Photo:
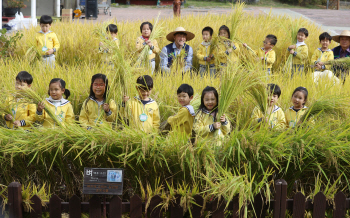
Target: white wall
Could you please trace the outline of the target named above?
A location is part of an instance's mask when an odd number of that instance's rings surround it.
[[[54,16],[55,7],[55,1],[53,0],[36,0],[36,12],[37,16],[47,15],[52,16]],[[24,2],[28,6],[25,8],[21,8],[21,12],[22,12],[24,16],[31,16],[31,0],[27,1]]]

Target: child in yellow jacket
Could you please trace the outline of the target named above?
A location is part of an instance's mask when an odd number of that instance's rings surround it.
[[[281,90],[279,86],[275,84],[268,84],[269,97],[268,98],[268,106],[266,114],[262,113],[262,111],[257,107],[255,107],[252,114],[252,118],[255,123],[264,123],[264,122],[268,124],[270,128],[276,129],[280,130],[285,128],[285,114],[284,114],[282,109],[276,105],[281,94]]]
[[[225,66],[227,65],[227,61],[230,60],[234,63],[238,63],[239,61],[239,51],[240,49],[238,43],[236,43],[230,40],[231,34],[230,36],[230,31],[228,27],[224,25],[222,25],[219,29],[219,40],[216,51],[217,56],[218,60],[217,61],[221,66]]]
[[[20,99],[15,96],[11,96],[6,99],[5,103],[6,107],[11,111],[11,114],[3,114],[3,117],[6,122],[6,127],[12,129],[16,127],[17,128],[29,129],[35,120],[35,116],[36,108],[35,104],[29,104]],[[33,80],[32,75],[25,71],[20,71],[16,77],[15,89],[20,90],[30,88]]]
[[[158,131],[160,126],[160,118],[159,109],[158,105],[155,100],[151,99],[150,95],[153,88],[153,79],[148,75],[145,75],[138,77],[136,82],[137,84],[136,88],[138,92],[139,96],[135,97],[130,101],[128,96],[124,96],[123,101],[123,108],[124,117],[128,119],[130,125],[139,129],[147,133],[154,131]],[[129,117],[129,110],[131,113]]]
[[[221,116],[217,121],[218,105],[218,94],[217,90],[213,87],[207,86],[203,91],[201,97],[201,104],[199,108],[199,111],[195,117],[193,128],[197,136],[201,138],[215,139],[217,137],[221,138],[228,134],[231,130],[230,122],[226,119],[225,115]]]
[[[184,133],[187,135],[191,135],[192,131],[195,113],[194,109],[190,104],[190,102],[193,98],[193,89],[190,85],[186,84],[183,84],[178,88],[177,93],[178,100],[181,105],[182,106],[177,114],[173,116],[171,116],[167,119],[167,123],[170,124],[172,130],[175,131],[181,131],[179,132]]]
[[[305,105],[308,95],[308,91],[306,88],[302,87],[297,87],[294,91],[292,95],[292,99],[291,100],[293,104],[294,105],[285,111],[286,123],[286,127],[289,128],[293,128],[296,126],[301,124],[300,118],[306,113],[308,108]]]
[[[297,36],[297,41],[296,45],[292,45],[288,47],[288,51],[292,54],[293,54],[293,62],[291,76],[292,78],[294,74],[294,72],[300,73],[298,74],[302,75],[304,68],[305,63],[307,63],[308,55],[308,48],[304,41],[307,39],[308,35],[308,30],[304,28],[300,28],[298,31]]]
[[[70,90],[66,89],[66,85],[65,81],[59,78],[55,78],[50,81],[49,88],[49,93],[50,97],[45,99],[45,101],[39,103],[37,108],[36,115],[36,120],[43,123],[43,127],[48,128],[53,128],[59,125],[55,121],[44,109],[46,108],[50,110],[53,115],[57,118],[58,122],[63,125],[75,122],[74,121],[74,114],[72,104],[67,100],[63,98],[63,93],[67,99],[70,95]]]
[[[43,15],[40,19],[40,25],[41,29],[36,35],[36,44],[39,51],[40,49],[43,61],[43,62],[51,67],[55,67],[55,54],[59,48],[60,44],[56,34],[50,30],[52,22],[52,18],[51,17],[47,15]]]
[[[266,71],[267,75],[270,75],[272,71],[272,67],[276,60],[276,55],[274,49],[273,51],[273,47],[277,44],[277,38],[275,35],[271,35],[271,34],[266,36],[264,42],[263,40],[264,47],[261,48],[255,51],[254,52],[257,57],[258,57],[258,61],[262,61],[263,67],[264,65],[264,70]],[[243,46],[247,48],[247,44],[243,42]]]
[[[90,88],[90,94],[88,98],[84,102],[80,112],[79,121],[81,125],[85,128],[90,129],[98,125],[103,125],[101,124],[106,123],[113,124],[116,120],[116,112],[117,108],[114,100],[110,100],[107,104],[106,101],[108,86],[108,80],[105,74],[96,74],[92,76]]]
[[[140,55],[140,54],[146,45],[149,46],[150,50],[149,53],[149,61],[152,71],[152,75],[155,69],[155,60],[156,56],[160,51],[159,47],[158,46],[157,40],[149,40],[153,29],[153,25],[149,22],[143,22],[140,27],[140,30],[142,35],[136,39],[136,49],[138,54]],[[142,63],[140,64],[144,64],[146,63]]]
[[[120,43],[117,37],[118,30],[117,25],[113,24],[109,24],[106,28],[107,35],[110,35],[105,39],[109,40],[114,41],[116,46],[119,48]],[[106,47],[103,42],[100,42],[99,45],[99,53],[102,53],[102,59],[104,62],[104,63],[114,66],[111,59],[112,57],[111,51],[109,50],[108,45]]]
[[[197,50],[197,55],[196,53],[199,63],[199,72],[201,76],[202,77],[209,72],[211,77],[215,77],[216,71],[215,66],[214,53],[213,51],[210,55],[211,45],[211,41],[213,33],[213,29],[210,27],[205,27],[202,31],[203,42],[200,44]]]
[[[330,65],[325,65],[324,63],[328,61],[334,60],[334,55],[333,51],[329,48],[332,38],[327,32],[323,32],[319,37],[321,48],[317,48],[314,52],[314,53],[311,59],[311,65],[314,65],[315,70],[316,70],[313,74],[314,82],[317,83],[320,78],[325,78],[333,80],[333,81],[338,83],[340,82],[338,78],[334,75],[332,71],[330,71],[331,67]]]

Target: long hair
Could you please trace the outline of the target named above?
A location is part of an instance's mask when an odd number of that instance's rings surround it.
[[[217,113],[218,111],[219,98],[217,90],[213,87],[207,86],[207,88],[206,86],[202,92],[201,99],[201,103],[199,107],[199,110],[205,109],[206,108],[204,104],[204,98],[205,94],[209,92],[213,92],[213,93],[217,100],[217,104],[213,111],[213,112]]]
[[[90,92],[89,97],[94,98],[92,99],[96,99],[95,95],[93,91],[93,84],[96,79],[102,79],[104,81],[105,85],[105,91],[103,97],[105,100],[106,98],[108,90],[109,92],[108,80],[106,76],[107,75],[101,74],[96,74],[92,76],[90,88]]]

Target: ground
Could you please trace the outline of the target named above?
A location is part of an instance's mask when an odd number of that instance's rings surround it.
[[[267,13],[271,10],[273,14],[280,15],[286,14],[295,17],[304,17],[320,25],[324,30],[329,32],[334,35],[344,30],[350,30],[350,18],[348,15],[350,14],[350,10],[337,10],[315,9],[296,8],[292,7],[284,8],[274,7],[272,8],[248,5],[245,10],[249,13],[257,14],[262,13]],[[135,20],[146,21],[155,18],[160,11],[161,13],[160,17],[165,18],[173,16],[173,11],[171,7],[157,8],[154,6],[143,7],[143,6],[122,6],[118,7],[112,7],[111,12],[112,12],[112,16],[102,14],[101,10],[97,20],[97,22],[115,18],[119,21],[126,20],[130,21]],[[188,7],[180,10],[183,17],[189,14],[207,14],[205,13],[217,14],[228,13],[231,9],[228,7],[213,8],[207,7],[202,8],[192,7]]]

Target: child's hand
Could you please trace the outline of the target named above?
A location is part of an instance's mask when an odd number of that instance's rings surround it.
[[[105,103],[104,102],[103,107],[104,111],[107,113],[110,111],[109,104]]]
[[[13,119],[12,115],[8,114],[5,115],[5,120],[7,121],[11,121]]]
[[[37,111],[39,112],[43,112],[42,111],[45,107],[44,102],[39,102],[38,105]]]
[[[54,50],[53,49],[49,49],[47,52],[48,55],[50,55],[54,53]]]
[[[318,62],[315,66],[315,69],[320,70],[322,67]]]
[[[124,95],[123,97],[123,101],[124,103],[128,101],[130,98],[128,96]]]
[[[225,115],[222,115],[220,118],[220,122],[222,123],[226,122],[226,118]]]
[[[211,60],[211,57],[207,57],[206,60],[208,62],[212,61]]]
[[[258,62],[262,60],[262,58],[261,57],[257,57],[256,60]]]
[[[232,51],[232,48],[230,48],[226,51],[228,51],[228,53],[232,53],[233,49]]]
[[[153,45],[151,41],[152,40],[147,40],[146,43],[149,47],[152,47]]]
[[[287,48],[291,49],[289,50],[294,49],[297,47],[295,45],[292,45]]]
[[[101,42],[100,41],[99,46],[103,46],[103,43]]]
[[[325,64],[323,62],[318,62],[318,63],[321,67]]]
[[[15,127],[20,127],[21,126],[21,122],[17,120],[15,121],[13,122],[15,123],[13,123]]]
[[[213,125],[214,129],[218,130],[219,129],[221,128],[221,123],[219,122],[215,122]]]
[[[245,43],[242,44],[244,45],[242,46],[247,47],[247,44]]]
[[[290,54],[294,54],[294,50],[292,48],[290,51]]]

